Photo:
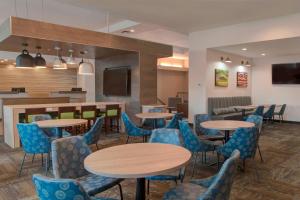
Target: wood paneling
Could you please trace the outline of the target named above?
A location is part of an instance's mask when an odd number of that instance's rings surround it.
[[[45,97],[49,95],[50,92],[57,91],[64,91],[71,90],[71,88],[77,86],[77,74],[76,69],[61,70],[45,69],[18,69],[11,65],[6,66],[4,65],[0,65],[0,72],[1,76],[0,81],[0,91],[9,91],[13,87],[25,87],[30,96],[41,97],[41,96]]]

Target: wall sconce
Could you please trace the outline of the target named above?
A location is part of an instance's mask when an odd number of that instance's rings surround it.
[[[224,61],[224,57],[219,58],[221,59],[221,62],[232,63],[232,62],[228,56]]]

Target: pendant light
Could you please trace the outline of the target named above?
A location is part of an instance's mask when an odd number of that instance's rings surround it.
[[[82,56],[82,60],[79,64],[78,74],[81,75],[92,75],[94,74],[94,70],[93,65],[89,62],[84,62],[83,57],[87,52],[87,51],[83,52],[80,52],[80,53]]]
[[[76,65],[77,63],[76,64],[75,60],[73,56],[73,52],[74,52],[71,48],[69,51],[70,55],[67,60],[67,64],[70,65]]]
[[[41,47],[39,46],[37,46],[36,49],[38,50],[35,58],[34,59],[35,67],[38,68],[46,68],[46,62],[44,58],[42,56],[40,52]]]
[[[19,68],[29,68],[34,67],[34,58],[31,56],[26,48],[28,45],[27,43],[23,43],[22,45],[24,48],[24,49],[20,55],[18,57],[17,55],[16,62],[16,67]]]
[[[245,67],[246,66],[247,67],[251,67],[251,63],[250,65],[249,61],[246,61]]]
[[[53,69],[67,69],[67,65],[64,59],[62,59],[62,58],[59,53],[59,52],[61,49],[61,48],[56,46],[54,49],[57,51],[57,54],[53,63]]]

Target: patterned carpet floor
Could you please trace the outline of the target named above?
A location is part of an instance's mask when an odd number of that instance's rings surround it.
[[[265,125],[260,140],[260,144],[264,160],[262,164],[258,156],[253,160],[247,161],[246,172],[238,172],[232,189],[231,200],[300,200],[300,125],[283,123],[284,124],[275,123],[273,124]],[[41,164],[41,159],[38,157],[32,165],[29,158],[25,164],[25,168],[21,177],[17,177],[17,170],[23,154],[21,149],[12,149],[3,143],[3,138],[1,138],[0,145],[0,200],[31,200],[36,199],[34,187],[31,181],[32,174],[37,173],[44,173]],[[216,160],[216,154],[209,154],[207,164],[202,164],[199,158],[196,167],[196,171],[193,178],[205,178],[218,172],[216,166],[212,167],[206,166]],[[151,192],[147,199],[156,200],[161,199],[164,192],[168,191],[169,188],[175,186],[175,183],[151,182]],[[125,135],[121,134],[108,134],[102,136],[99,145],[103,148],[119,144],[125,143]],[[135,179],[127,179],[122,183],[125,200],[129,200],[134,199],[135,191]],[[119,198],[118,188],[113,188],[101,194],[101,196]],[[187,173],[185,181],[191,180],[191,164],[187,169]],[[256,176],[255,169],[257,169],[258,177]],[[134,140],[133,142],[138,142],[138,140]]]

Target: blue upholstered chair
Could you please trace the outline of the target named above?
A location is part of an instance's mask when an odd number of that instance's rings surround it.
[[[32,115],[32,121],[34,122],[39,121],[50,120],[53,118],[48,114],[40,114],[36,115]],[[58,129],[56,128],[43,128],[43,129],[48,136],[54,139],[58,138]],[[70,133],[65,130],[63,130],[62,133],[63,137],[70,137],[71,135]]]
[[[52,160],[54,177],[59,178],[74,179],[78,181],[89,195],[93,195],[97,194],[117,185],[119,186],[121,198],[122,198],[122,191],[120,183],[123,179],[118,179],[106,177],[101,176],[92,174],[85,170],[84,165],[84,159],[92,152],[81,136],[73,136],[52,141]]]
[[[269,121],[274,119],[274,113],[276,105],[274,104],[272,105],[271,105],[267,111],[263,114],[263,118],[269,122]]]
[[[164,127],[166,122],[165,123],[165,119],[146,119],[143,121],[143,125],[144,127],[157,128],[162,128]],[[164,108],[152,108],[148,110],[148,112],[153,113],[160,113],[164,112]],[[154,120],[156,120],[156,122],[154,125]]]
[[[201,140],[192,130],[187,122],[183,121],[181,121],[179,122],[180,130],[184,143],[185,148],[192,152],[193,156],[195,155],[195,157],[193,167],[192,175],[193,177],[195,165],[197,161],[198,152],[199,153],[205,153],[209,151],[214,151],[215,147],[214,143],[210,141],[205,140]]]
[[[263,116],[264,112],[264,106],[258,106],[255,111],[254,111],[252,115],[254,115]]]
[[[228,142],[221,146],[217,148],[218,158],[218,168],[219,166],[219,154],[223,155],[225,159],[229,157],[236,148],[240,151],[240,157],[243,161],[243,167],[245,170],[245,160],[248,158],[253,158],[255,154],[257,146],[257,136],[258,132],[256,127],[251,127],[253,128],[238,128],[232,135]]]
[[[180,199],[191,200],[229,200],[232,186],[240,154],[238,150],[235,150],[229,158],[225,162],[220,170],[216,175],[206,179],[191,180],[190,183],[185,183],[173,188],[164,195],[163,200],[176,200]]]
[[[195,131],[197,135],[201,135],[205,136],[205,138],[212,141],[221,140],[223,141],[225,137],[224,136],[219,130],[213,129],[207,129],[201,126],[200,124],[203,122],[212,120],[211,116],[207,114],[196,114],[194,117],[194,121]]]
[[[86,144],[90,145],[95,144],[98,150],[98,144],[97,144],[101,134],[102,127],[104,123],[104,116],[101,117],[98,117],[90,130],[83,135],[83,138],[86,143]]]
[[[33,175],[32,179],[35,186],[36,192],[40,200],[112,200],[114,199],[107,198],[95,197],[91,197],[87,194],[82,186],[76,180],[72,179],[56,179],[43,176],[39,175]]]
[[[152,134],[149,140],[150,143],[158,143],[171,144],[179,146],[181,146],[179,130],[175,129],[171,129],[163,128],[161,129],[157,129],[153,130]],[[150,184],[150,180],[153,181],[153,180],[164,181],[175,181],[177,184],[177,180],[183,179],[184,173],[184,168],[171,174],[161,175],[156,176],[146,177],[148,184],[148,194],[149,192]]]
[[[124,112],[123,111],[121,115],[124,125],[125,125],[125,129],[128,136],[127,137],[126,143],[128,143],[130,137],[143,137],[143,140],[144,142],[146,137],[151,135],[152,131],[150,130],[143,129],[138,127],[129,119],[128,115]]]
[[[263,120],[262,116],[254,115],[249,115],[246,121],[249,122],[250,122],[254,123],[257,129],[257,149],[259,153],[261,161],[262,163],[263,161],[263,160],[259,144],[259,140],[261,133],[262,128]]]
[[[168,123],[165,127],[165,128],[172,129],[179,129],[179,121],[182,120],[182,113],[176,113]]]
[[[280,111],[278,112],[274,112],[274,116],[278,116],[281,123],[283,120],[283,116],[287,105],[285,104],[284,103],[281,107]]]
[[[39,128],[36,124],[32,124],[32,123],[28,124],[19,123],[17,126],[18,131],[22,146],[24,153],[25,153],[23,158],[21,164],[18,175],[20,176],[23,168],[24,162],[28,153],[34,156],[35,154],[39,154],[44,155],[42,154],[47,154],[46,165],[46,174],[48,169],[49,156],[51,149],[51,138],[48,137],[43,130]],[[43,158],[42,160],[42,165],[43,163]]]

